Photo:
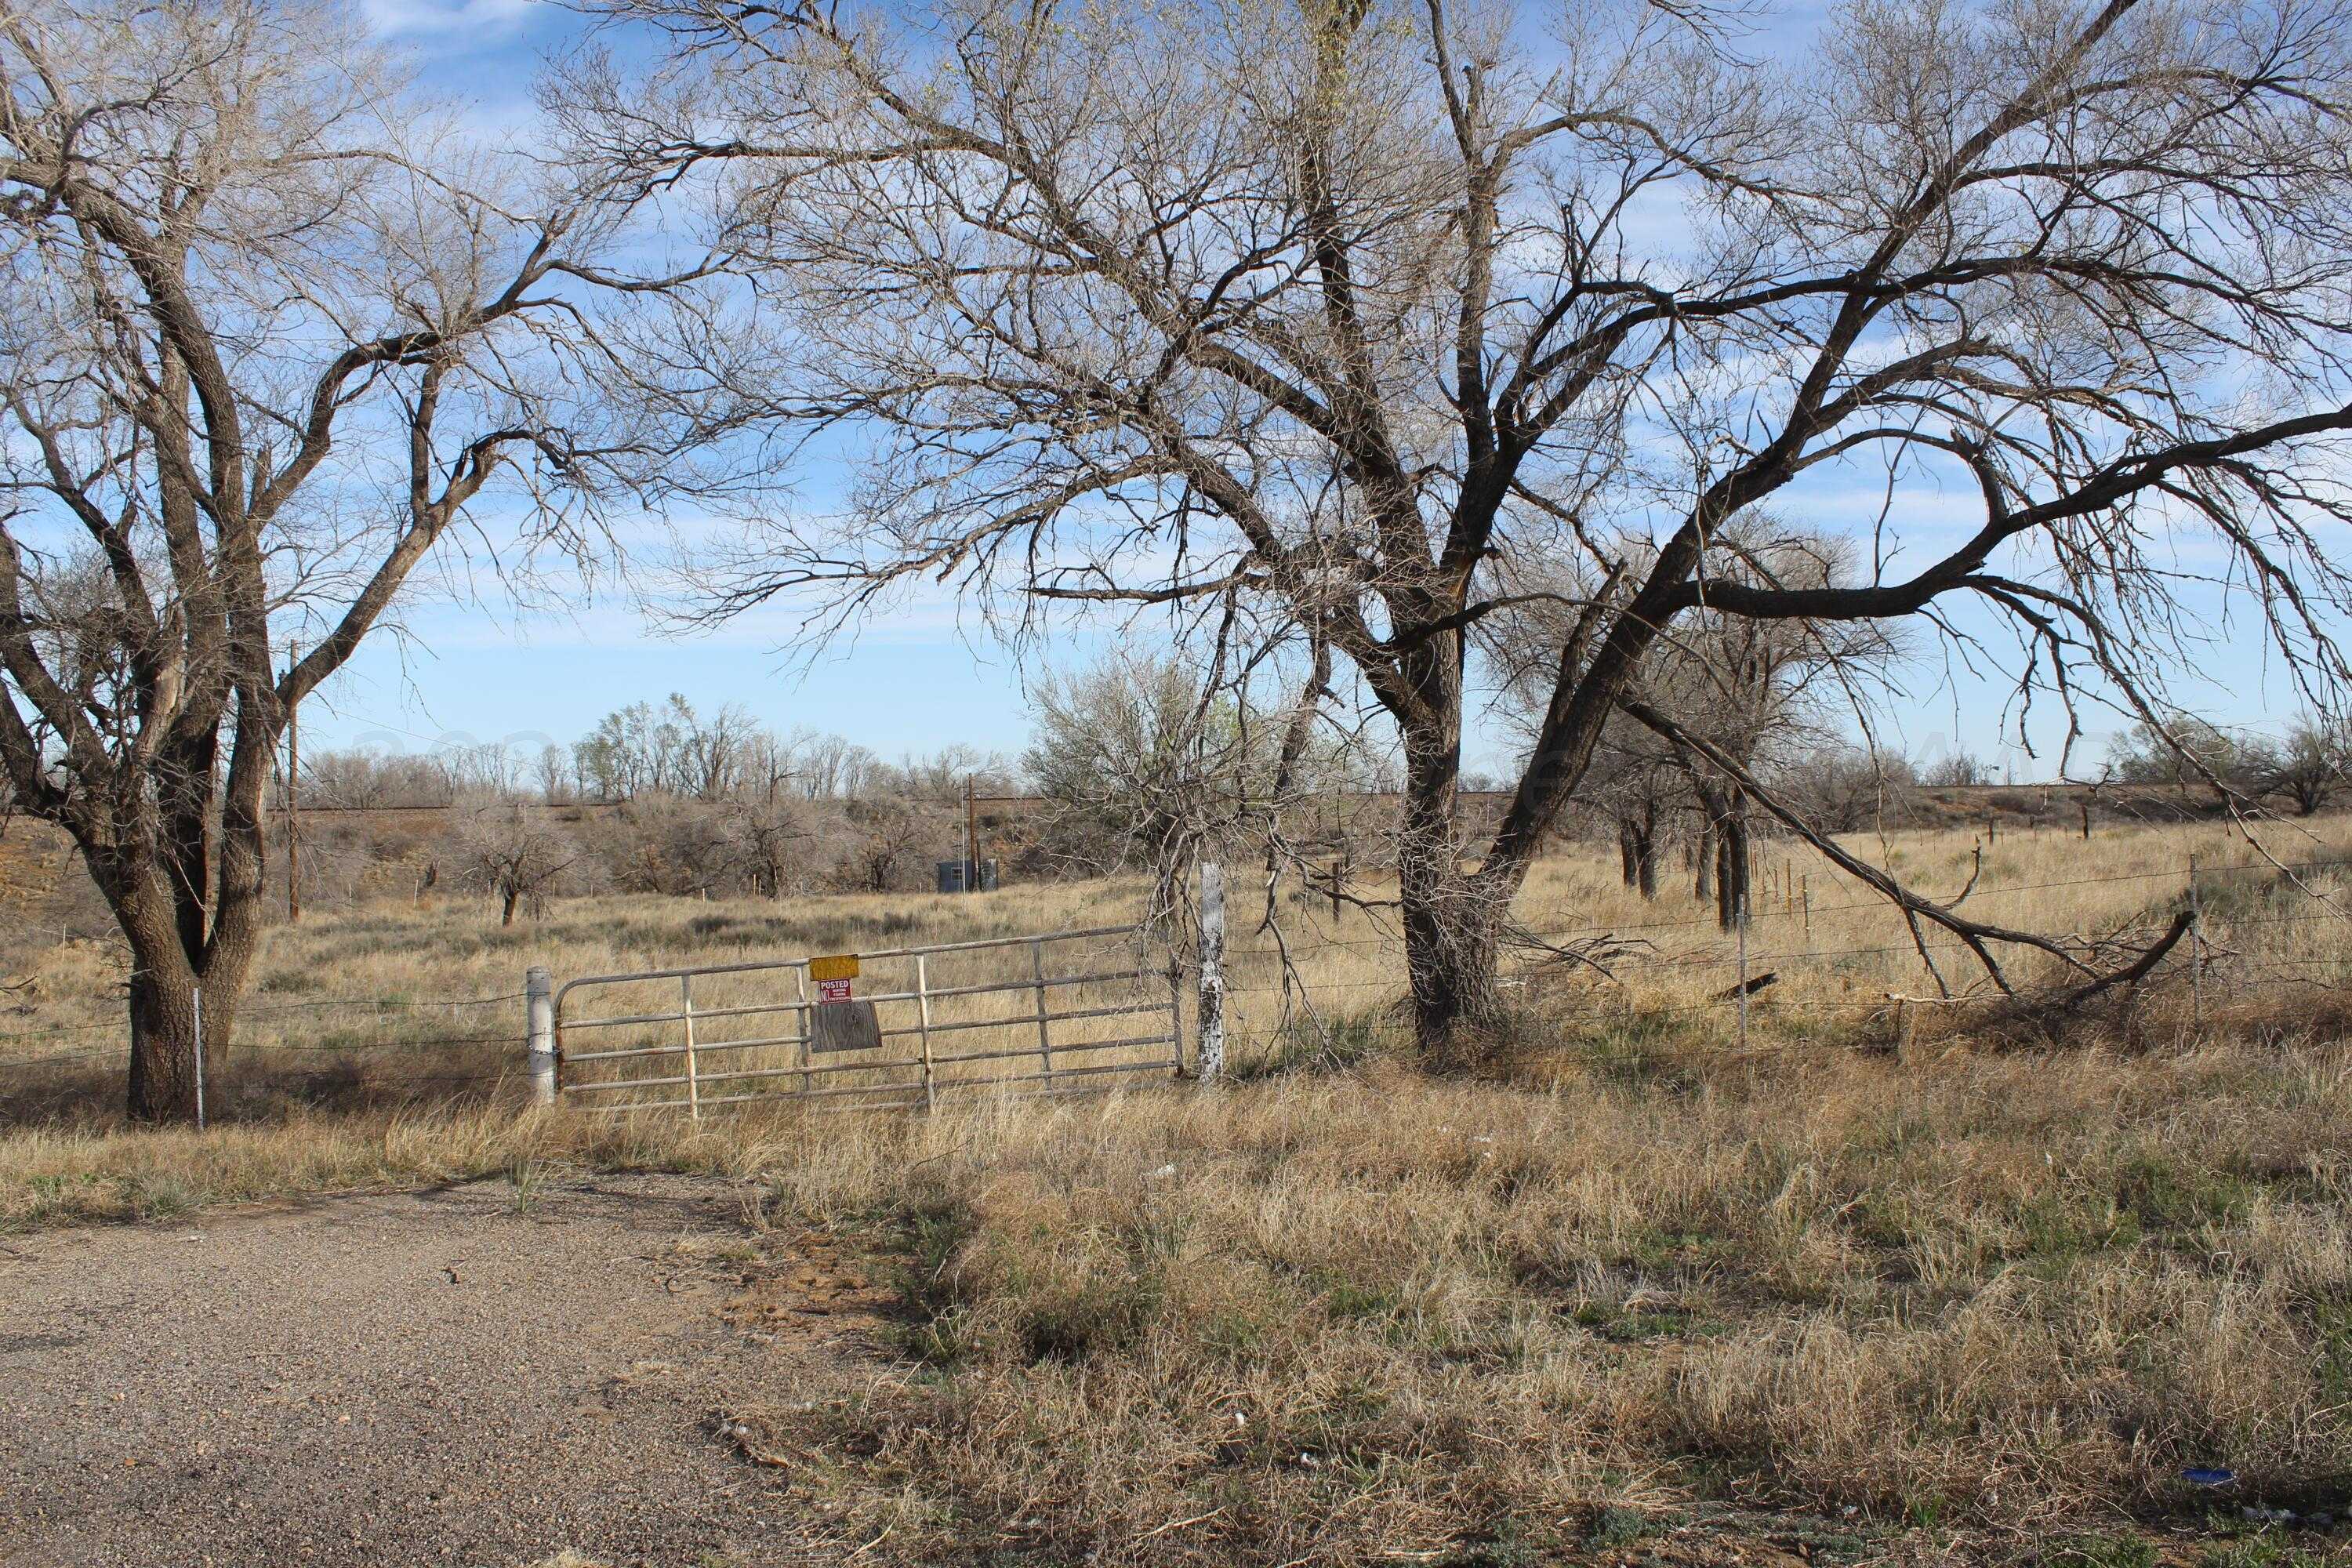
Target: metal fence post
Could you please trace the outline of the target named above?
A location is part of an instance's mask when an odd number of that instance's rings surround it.
[[[690,1120],[699,1121],[698,1081],[691,973],[681,975],[682,1010],[687,1099]]]
[[[551,976],[544,966],[530,966],[526,973],[527,1034],[527,1063],[533,1105],[548,1108],[557,1103],[557,1066]]]
[[[1223,952],[1224,942],[1224,915],[1222,868],[1216,863],[1203,861],[1200,867],[1199,939],[1198,1078],[1204,1083],[1214,1081],[1222,1073],[1225,1050]]]
[[[205,1068],[205,1037],[201,988],[195,985],[192,990],[194,1035],[194,1081],[196,1130],[203,1131],[206,1126]]]

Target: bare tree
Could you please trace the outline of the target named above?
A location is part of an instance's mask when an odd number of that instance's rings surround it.
[[[2284,794],[2302,817],[2315,815],[2343,788],[2352,756],[2352,739],[2342,723],[2321,719],[2305,718],[2297,721],[2276,743],[2263,742],[2243,748],[2246,766],[2255,787],[2263,792]]]
[[[2183,795],[2210,791],[2224,801],[2250,781],[2250,759],[2239,739],[2209,721],[2181,710],[2168,708],[2152,712],[2109,744],[2109,772],[2118,780],[2129,784],[2170,785]]]
[[[887,13],[736,0],[606,0],[607,9],[670,26],[681,57],[650,82],[583,68],[571,112],[616,167],[675,172],[713,160],[731,169],[802,342],[799,416],[863,444],[856,502],[831,524],[797,517],[751,538],[709,602],[718,616],[779,595],[830,605],[817,634],[919,580],[948,580],[1016,627],[1058,605],[1153,611],[1213,628],[1232,604],[1286,616],[1355,668],[1402,740],[1401,911],[1420,1040],[1434,1054],[1489,1005],[1498,936],[1538,844],[1580,791],[1612,712],[1676,721],[1627,691],[1651,649],[1691,615],[1811,624],[1910,616],[1949,630],[1959,602],[2018,639],[2017,691],[2148,713],[2195,644],[2172,541],[2200,530],[2230,562],[2196,580],[2243,585],[2284,665],[2317,693],[2347,675],[2335,637],[2352,588],[2320,531],[2352,515],[2340,479],[2352,237],[2346,8],[2286,0],[2024,0],[2015,5],[1903,0],[1836,11],[1782,60],[1739,58],[1730,17],[1679,5],[1571,7],[1548,40],[1507,0],[1320,0],[1052,7],[1004,0],[925,0]],[[1524,592],[1521,567],[1572,560],[1596,589],[1567,619],[1526,771],[1473,869],[1457,827],[1465,656],[1474,628]],[[1740,579],[1727,529],[1779,494],[1874,479],[1886,491],[1855,583],[1807,586]],[[1978,515],[1956,535],[1924,526],[1906,486],[1968,495]],[[2001,984],[1996,933],[1925,899],[1904,906],[1962,936]]]
[[[511,926],[520,907],[527,905],[534,919],[543,912],[545,900],[582,860],[581,850],[563,827],[547,813],[532,811],[520,798],[482,795],[460,803],[455,841],[457,860],[466,879],[490,894],[500,905],[500,926]]]
[[[636,276],[627,268],[639,193],[542,160],[510,159],[458,134],[413,101],[349,15],[293,0],[0,0],[0,222],[8,308],[0,313],[0,755],[19,808],[70,832],[131,947],[129,1110],[142,1119],[191,1115],[197,1050],[216,1061],[229,1039],[263,921],[264,797],[277,744],[297,704],[346,662],[469,506],[501,491],[526,503],[532,537],[585,550],[606,497],[657,493],[665,468],[723,424],[725,400],[707,376],[663,375],[635,353],[657,316],[705,306],[693,276]]]
[[[856,798],[869,793],[879,762],[871,752],[838,735],[819,733],[803,729],[796,731],[786,742],[791,759],[790,771],[803,798],[812,801],[835,801]]]
[[[737,867],[754,891],[773,899],[782,899],[791,869],[805,857],[803,847],[815,837],[799,804],[787,797],[780,799],[772,795],[750,795],[730,803],[724,820],[724,830]]]
[[[1260,712],[1244,679],[1212,685],[1174,654],[1117,651],[1084,669],[1049,673],[1032,688],[1034,741],[1024,762],[1033,784],[1051,803],[1045,828],[1072,862],[1094,872],[1139,868],[1153,875],[1157,910],[1178,908],[1190,871],[1205,854],[1247,854],[1266,863],[1268,897],[1281,870],[1297,860],[1286,843],[1288,814],[1346,784],[1347,747],[1335,730],[1317,722],[1328,666],[1311,666],[1305,677],[1305,697],[1286,713]]]
[[[1973,787],[1990,783],[1990,769],[1970,752],[1962,749],[1953,751],[1928,765],[1922,781],[1931,787]]]
[[[541,800],[551,805],[568,802],[574,797],[574,778],[571,753],[564,748],[550,743],[542,746],[533,763],[534,783]]]
[[[1902,637],[1890,626],[1872,620],[1764,620],[1722,613],[1704,605],[1681,617],[1648,651],[1624,689],[1654,710],[1673,716],[1681,733],[1663,736],[1620,713],[1606,724],[1580,795],[1612,816],[1626,855],[1629,883],[1654,894],[1654,841],[1660,817],[1674,794],[1684,794],[1697,805],[1696,895],[1716,898],[1721,925],[1731,928],[1747,904],[1752,854],[1748,796],[1690,742],[1701,738],[1752,773],[1784,774],[1819,755],[1846,749],[1840,723],[1870,710],[1904,651]],[[1768,585],[1790,590],[1837,586],[1851,579],[1850,551],[1844,542],[1752,512],[1727,522],[1719,540],[1726,560],[1717,584]],[[1481,628],[1502,664],[1529,733],[1538,728],[1553,695],[1557,652],[1570,633],[1565,607],[1591,603],[1591,594],[1568,584],[1506,610]]]

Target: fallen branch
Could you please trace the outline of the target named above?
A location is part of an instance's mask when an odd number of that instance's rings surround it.
[[[2032,948],[2055,958],[2078,973],[2097,979],[2097,972],[2063,943],[2039,934],[1975,921],[1908,889],[1885,872],[1852,855],[1766,790],[1748,770],[1716,746],[1636,698],[1620,698],[1620,710],[1663,737],[1695,752],[1732,780],[1744,794],[1838,867],[1876,890],[1912,917],[1926,920],[1951,932],[1969,947],[1997,987],[2009,995],[2016,993],[1988,944],[1995,942]]]

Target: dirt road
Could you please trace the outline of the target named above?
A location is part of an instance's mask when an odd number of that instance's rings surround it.
[[[835,1561],[820,1521],[778,1472],[747,1464],[720,1431],[720,1411],[820,1397],[853,1379],[880,1296],[820,1245],[752,1237],[739,1193],[720,1184],[666,1176],[552,1181],[525,1194],[502,1180],[415,1194],[350,1196],[213,1214],[188,1224],[0,1237],[0,1565],[458,1564],[509,1568],[572,1552],[600,1563],[758,1567]]]

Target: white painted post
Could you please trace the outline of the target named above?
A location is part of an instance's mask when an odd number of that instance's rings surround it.
[[[194,1035],[194,1079],[196,1125],[200,1132],[205,1129],[206,1120],[205,1070],[205,1036],[200,986],[192,987]]]
[[[926,1110],[935,1109],[935,1089],[931,1043],[929,1030],[932,1020],[928,985],[927,955],[919,952],[916,954],[916,976],[922,1081]]]
[[[530,966],[526,973],[527,1032],[527,1064],[534,1106],[553,1107],[557,1099],[557,1063],[551,975],[544,966]]]
[[[699,1121],[698,1078],[692,992],[692,974],[685,974],[681,978],[687,1097],[690,1120]]]
[[[1225,1047],[1223,953],[1224,942],[1224,914],[1222,868],[1212,861],[1200,866],[1200,909],[1198,1037],[1197,1077],[1203,1084],[1214,1081],[1222,1074]]]

